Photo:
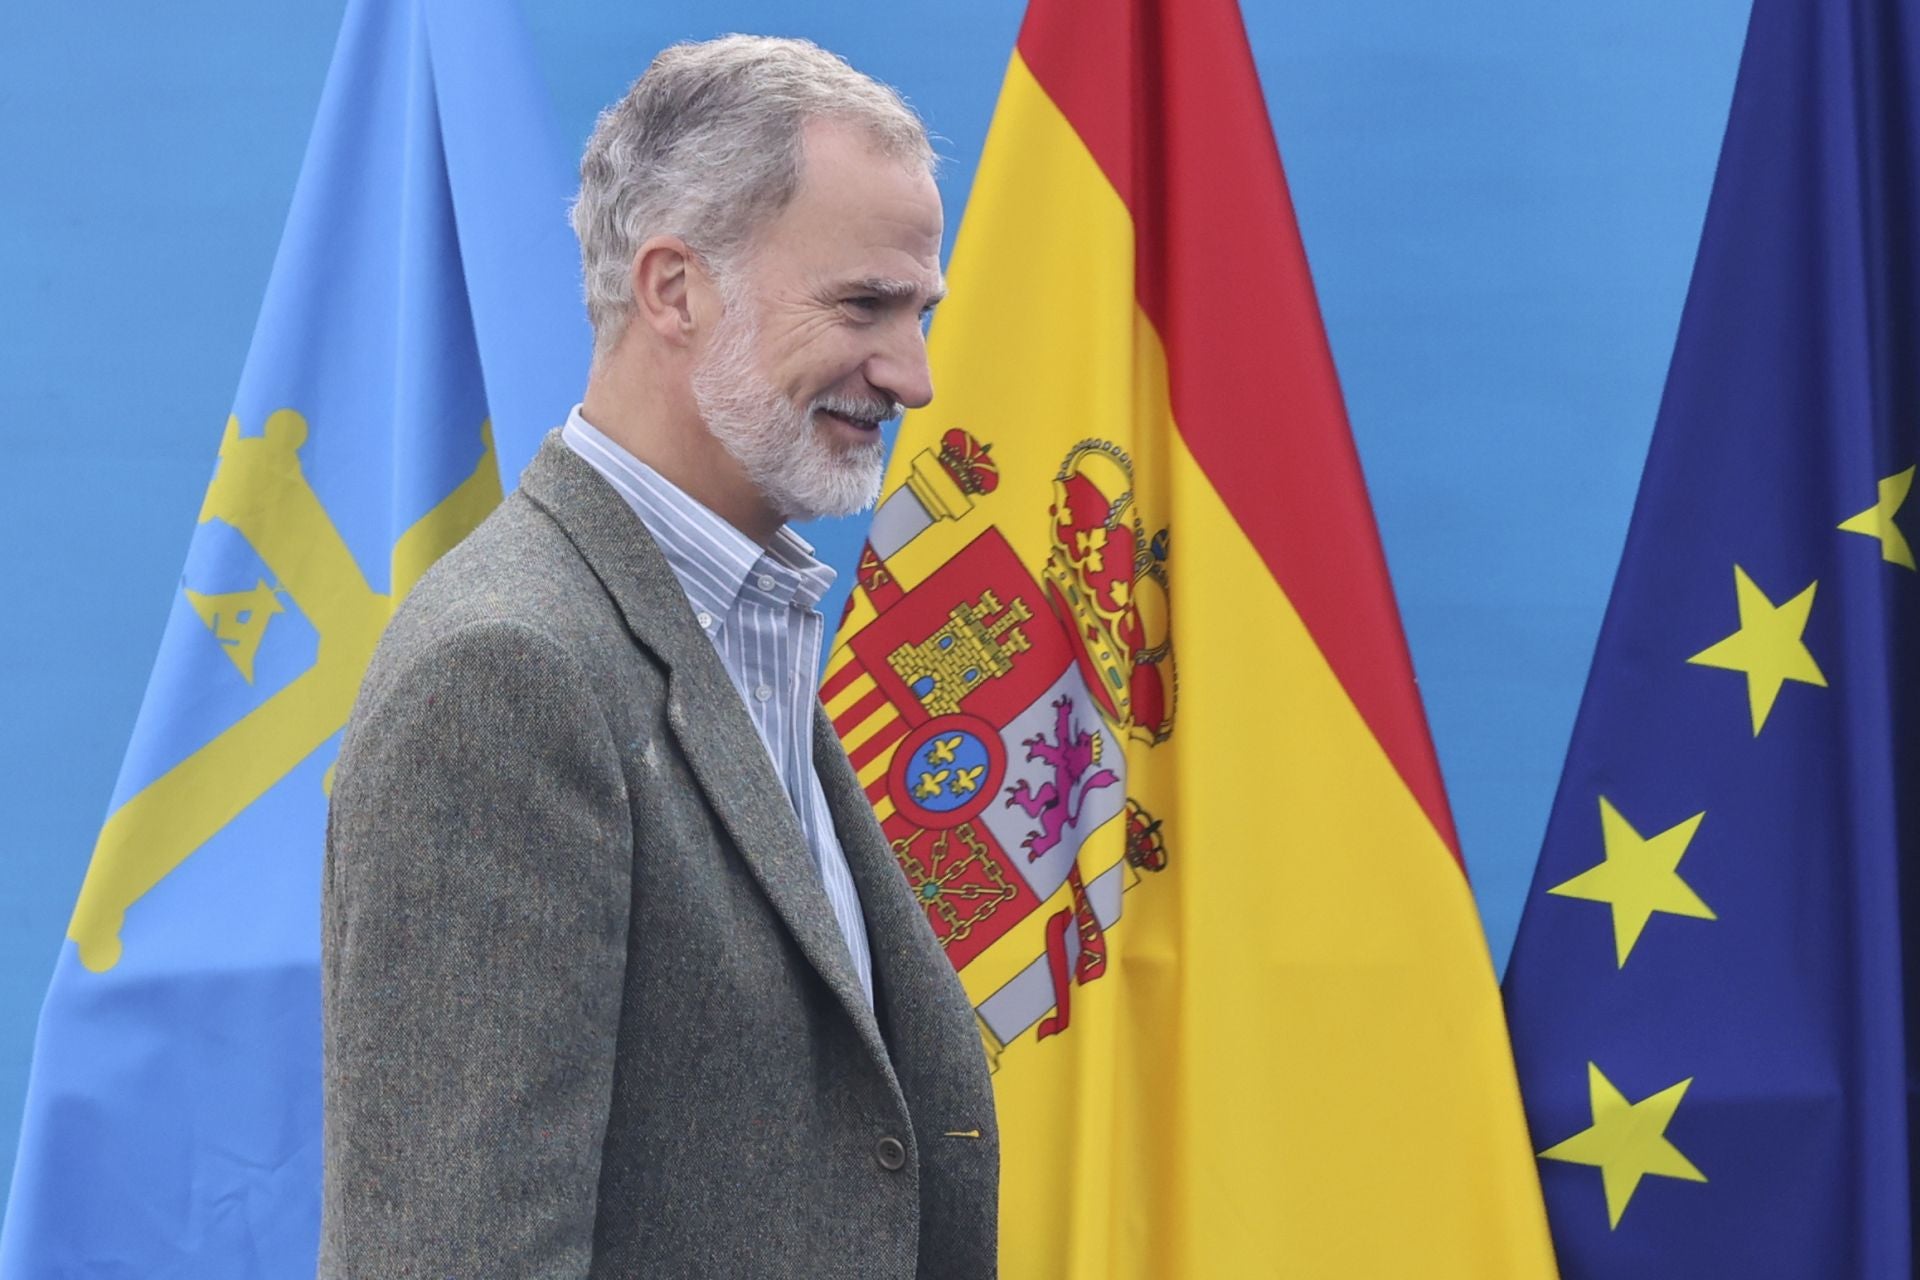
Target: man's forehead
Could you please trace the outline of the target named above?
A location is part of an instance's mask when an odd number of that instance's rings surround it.
[[[925,167],[877,149],[868,136],[827,121],[809,125],[807,165],[798,192],[762,232],[762,246],[771,259],[782,259],[809,279],[814,289],[863,294],[895,301],[919,299],[921,306],[945,294],[939,265],[944,217],[937,188]]]

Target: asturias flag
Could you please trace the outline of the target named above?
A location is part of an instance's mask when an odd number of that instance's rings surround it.
[[[1493,974],[1464,875],[1293,215],[1237,8],[1231,0],[1034,0],[1022,28],[952,260],[952,294],[931,337],[936,401],[905,423],[822,693],[903,867],[973,1000],[995,1076],[1003,1143],[1002,1264],[1008,1277],[1544,1277],[1554,1272]]]
[[[1912,1090],[1920,914],[1920,577],[1915,574],[1913,484],[1920,443],[1920,8],[1903,0],[1756,0],[1700,249],[1631,528],[1506,984],[1514,1041],[1556,1244],[1569,1274],[1606,1280],[1652,1277],[1872,1280],[1913,1276]]]
[[[535,68],[509,0],[357,0],[350,5],[284,235],[143,706],[43,1010],[0,1259],[4,1277],[276,1278],[314,1273],[320,1180],[319,877],[329,766],[368,657],[395,604],[428,564],[484,516],[580,385],[590,343],[576,294],[577,262],[564,217],[569,188]]]

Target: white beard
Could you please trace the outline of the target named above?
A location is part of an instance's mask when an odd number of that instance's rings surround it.
[[[815,415],[822,409],[858,419],[883,420],[901,412],[899,404],[823,395],[799,410],[757,369],[757,328],[750,316],[748,299],[727,290],[726,311],[713,336],[713,347],[691,377],[695,404],[709,431],[738,463],[769,504],[787,521],[850,515],[870,507],[878,496],[884,468],[884,442],[876,432],[870,442],[843,448],[823,436]]]

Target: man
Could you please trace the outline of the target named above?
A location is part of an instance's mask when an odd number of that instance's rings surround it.
[[[939,296],[942,216],[924,127],[893,92],[806,42],[733,37],[667,50],[597,125],[575,210],[597,352],[583,402],[542,448],[503,507],[419,583],[380,644],[347,733],[333,786],[324,896],[325,1180],[320,1271],[325,1276],[985,1276],[994,1273],[998,1148],[991,1093],[971,1007],[898,869],[812,690],[824,628],[815,606],[833,576],[784,522],[868,506],[880,484],[880,421],[931,398],[922,323]]]

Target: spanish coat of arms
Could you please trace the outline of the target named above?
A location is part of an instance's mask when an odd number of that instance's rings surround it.
[[[847,614],[871,614],[834,652],[822,694],[897,859],[954,966],[962,971],[1036,912],[1048,907],[1040,949],[975,1005],[991,1060],[1031,1028],[1042,1041],[1070,1026],[1073,988],[1102,977],[1125,892],[1168,862],[1160,824],[1127,794],[1127,743],[1151,749],[1173,730],[1176,673],[1167,629],[1167,532],[1148,535],[1134,508],[1131,460],[1113,443],[1086,439],[1070,449],[1053,480],[1049,557],[1036,580],[996,525],[985,525],[956,553],[911,587],[898,580],[889,559],[937,522],[964,519],[1001,481],[989,446],[956,428],[912,459],[906,480],[876,512]]]

